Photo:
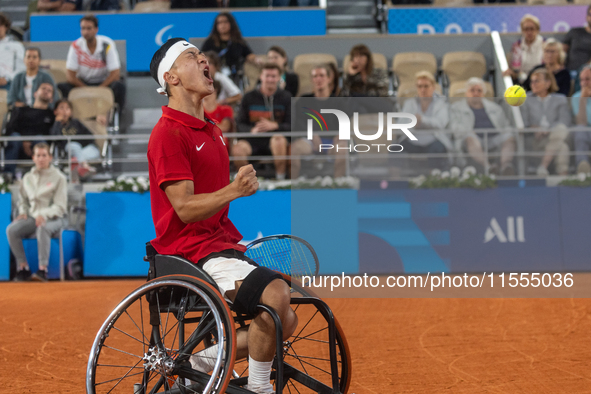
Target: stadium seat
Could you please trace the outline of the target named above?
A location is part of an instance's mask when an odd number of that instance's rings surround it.
[[[449,52],[444,55],[442,61],[442,70],[448,78],[450,84],[457,81],[467,80],[472,77],[477,77],[481,78],[486,74],[487,70],[486,61],[483,54],[477,52],[465,51],[461,51],[457,52]]]
[[[414,84],[416,73],[422,71],[430,71],[435,77],[437,72],[437,62],[435,57],[432,53],[422,52],[407,52],[396,54],[393,59],[393,65],[392,69],[400,85],[404,82],[411,82]]]
[[[171,1],[144,1],[136,3],[133,9],[133,12],[139,13],[162,12],[166,12],[170,10],[171,5]]]
[[[114,134],[118,129],[118,118],[115,106],[113,93],[111,89],[106,87],[78,87],[71,90],[67,99],[72,103],[72,116],[80,120],[93,134],[98,135]],[[110,160],[110,141],[101,138],[95,140],[97,146],[101,152],[101,156]],[[95,120],[98,115],[106,115],[108,122],[107,126],[102,125]]]
[[[250,62],[245,62],[243,67],[244,73],[244,91],[245,93],[254,89],[256,86],[259,79],[262,67],[261,67]],[[266,62],[266,55],[256,55],[256,57],[263,60],[263,63]]]
[[[337,60],[334,55],[325,53],[309,53],[307,54],[300,54],[295,57],[293,63],[293,70],[299,77],[299,85],[298,96],[312,91],[312,83],[310,75],[312,68],[320,64],[328,63],[332,63],[338,66]]]
[[[388,66],[386,57],[383,54],[379,53],[372,53],[372,57],[374,65],[375,68],[379,69],[388,70]],[[351,55],[347,54],[344,59],[343,62],[343,70],[348,70],[349,65],[350,61],[350,56]]]
[[[408,98],[417,97],[417,91],[414,79],[413,81],[406,81],[401,83],[398,87],[396,96],[402,98]],[[442,88],[440,84],[436,84],[436,92],[442,95]]]
[[[48,59],[43,59],[40,63],[40,68],[44,69],[49,72],[52,76],[56,84],[67,82],[67,77],[66,60]]]
[[[450,98],[454,98],[465,97],[466,87],[466,81],[457,81],[450,84],[448,95]],[[495,96],[494,88],[490,82],[485,81],[486,88],[485,97],[491,98]]]

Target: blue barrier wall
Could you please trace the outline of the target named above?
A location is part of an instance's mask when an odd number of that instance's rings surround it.
[[[7,239],[4,231],[3,236],[0,235],[0,256],[2,256],[0,259],[0,280],[8,280],[10,276],[10,267],[9,263],[10,259],[10,251]],[[6,227],[11,223],[11,196],[10,192],[5,194],[0,194],[0,228],[6,229]]]
[[[587,240],[591,230],[591,189],[530,187],[526,188],[503,188],[481,191],[459,189],[435,190],[307,190],[258,192],[253,196],[237,200],[231,204],[230,217],[244,236],[245,242],[264,236],[279,233],[292,233],[309,241],[316,250],[320,260],[320,273],[418,273],[442,271],[458,273],[492,271],[521,272],[586,271],[591,270],[591,243]],[[148,194],[118,193],[94,193],[87,196],[87,230],[84,273],[88,276],[144,276],[148,267],[142,260],[145,242],[154,236]]]
[[[231,204],[230,217],[244,236],[244,243],[262,236],[280,233],[292,233],[309,241],[316,250],[320,260],[320,273],[418,273],[442,271],[455,273],[493,271],[517,272],[590,271],[591,235],[591,188],[532,188],[500,188],[483,191],[456,189],[440,190],[310,190],[257,192],[254,196],[237,200]],[[143,260],[146,242],[155,236],[151,215],[149,194],[121,193],[88,193],[87,198],[86,244],[84,254],[84,275],[89,276],[146,276],[148,266]],[[0,259],[0,281],[9,278],[9,250],[5,236],[0,241],[0,253],[7,257]],[[10,195],[0,195],[0,220],[0,226],[6,227],[10,220]]]
[[[173,37],[204,38],[208,36],[212,28],[214,20],[218,12],[205,11],[201,12],[170,12],[164,13],[96,13],[99,23],[99,34],[105,35],[115,40],[126,40],[127,60],[127,68],[129,72],[149,71],[150,61],[155,51],[168,39]],[[275,10],[233,11],[232,15],[236,18],[244,37],[291,36],[317,36],[326,34],[326,14],[324,9],[304,9],[302,10]],[[79,21],[83,14],[37,14],[30,17],[31,41],[73,41],[80,37]]]
[[[532,14],[539,18],[542,32],[566,32],[572,27],[585,26],[586,5],[546,6],[539,5],[517,6],[510,5],[506,6],[495,5],[491,6],[449,7],[442,8],[430,7],[394,7],[389,9],[388,20],[388,33],[393,34],[447,34],[470,33],[488,33],[494,30],[504,33],[520,32],[520,20],[527,13]]]

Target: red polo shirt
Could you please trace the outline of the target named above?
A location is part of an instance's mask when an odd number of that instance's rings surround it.
[[[210,121],[203,121],[163,105],[163,114],[153,130],[149,141],[148,150],[149,171],[152,213],[156,231],[156,238],[151,242],[158,253],[179,255],[191,261],[196,262],[211,253],[229,249],[245,251],[245,246],[237,244],[243,237],[228,218],[229,204],[208,219],[187,224],[182,222],[174,210],[165,192],[160,187],[164,181],[190,180],[194,181],[194,194],[211,193],[223,188],[229,184],[229,156],[220,129]]]

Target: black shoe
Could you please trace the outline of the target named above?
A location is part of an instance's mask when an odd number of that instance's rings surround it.
[[[47,282],[48,280],[47,275],[47,271],[43,270],[38,270],[36,273],[31,276],[31,280],[33,281],[42,282]]]
[[[25,281],[30,281],[31,279],[31,271],[28,269],[22,269],[18,271],[17,272],[14,278],[14,281],[18,282]]]

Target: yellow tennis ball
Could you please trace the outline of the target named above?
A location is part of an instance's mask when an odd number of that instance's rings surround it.
[[[515,85],[508,88],[505,92],[504,97],[507,103],[512,106],[521,106],[525,101],[527,96],[525,90],[520,85]]]

